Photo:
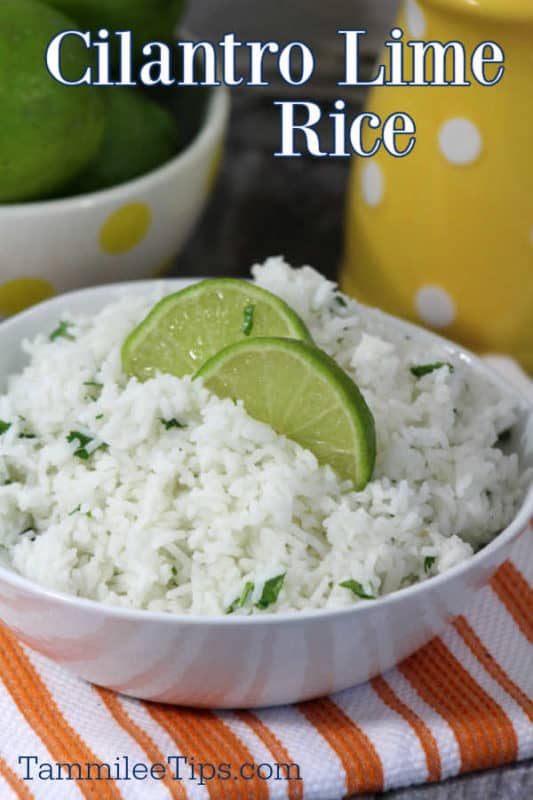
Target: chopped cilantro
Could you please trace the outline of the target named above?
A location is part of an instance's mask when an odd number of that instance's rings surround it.
[[[72,516],[75,514],[80,512],[81,510],[81,504],[78,505],[78,506],[71,511],[68,515],[68,516]]]
[[[336,295],[335,297],[335,301],[339,306],[343,307],[347,307],[347,303],[343,296],[341,295]]]
[[[100,420],[104,418],[104,414],[100,414],[95,417],[95,420]]]
[[[161,419],[161,422],[164,426],[167,431],[175,428],[178,429],[183,429],[187,427],[186,425],[180,422],[177,419],[173,418],[168,420]]]
[[[35,434],[26,433],[22,433],[18,435],[20,439],[33,439],[37,438]]]
[[[374,595],[369,595],[365,592],[363,587],[361,583],[352,579],[339,583],[339,585],[343,588],[349,589],[351,591],[360,598],[369,600],[376,599]]]
[[[253,304],[248,304],[244,309],[243,316],[243,320],[242,331],[245,336],[249,336],[252,332],[254,323],[255,305]]]
[[[444,367],[449,367],[450,372],[454,372],[454,366],[448,362],[435,362],[437,363],[423,365],[413,366],[410,369],[411,374],[417,378],[420,378],[433,372]]]
[[[83,447],[90,443],[93,439],[93,437],[82,433],[78,431],[71,431],[67,437],[67,441],[70,443],[77,441],[81,447]]]
[[[60,338],[64,338],[71,341],[75,341],[75,336],[69,333],[69,329],[74,324],[66,321],[60,321],[58,327],[51,333],[49,337],[50,341],[54,341]]]
[[[85,400],[93,402],[97,401],[99,393],[103,388],[103,384],[95,381],[85,381],[83,385],[94,389],[94,393],[86,396]]]
[[[264,609],[273,604],[277,601],[280,592],[285,578],[286,572],[267,581],[264,585],[261,597],[256,605],[259,609]]]
[[[90,458],[90,454],[88,452],[85,448],[78,448],[74,453],[74,455],[82,460],[87,460]]]
[[[437,558],[433,556],[429,556],[424,559],[424,570],[426,574],[430,573],[434,564]]]
[[[75,442],[79,444],[79,448],[75,450],[74,455],[82,460],[88,460],[98,449],[107,449],[108,445],[103,443],[90,452],[87,449],[87,445],[94,441],[94,437],[90,436],[78,431],[71,431],[67,437],[67,442],[71,443]]]
[[[497,445],[499,446],[503,445],[507,443],[511,440],[512,434],[512,428],[508,428],[500,433],[497,440]]]
[[[0,420],[0,435],[1,435],[5,433],[11,428],[12,424],[4,421]]]
[[[232,604],[226,611],[226,614],[231,614],[236,610],[240,608],[244,607],[247,601],[254,589],[254,583],[250,582],[246,582],[241,594]]]

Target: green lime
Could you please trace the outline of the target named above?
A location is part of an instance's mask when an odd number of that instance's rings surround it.
[[[130,335],[123,346],[122,359],[124,371],[142,380],[152,377],[157,371],[175,375],[179,377],[196,372],[209,358],[229,344],[250,337],[274,336],[310,340],[310,336],[305,325],[295,312],[277,296],[246,281],[234,279],[211,279],[193,285],[162,300]]]
[[[102,140],[104,128],[103,104],[99,93],[89,86],[63,86],[52,78],[46,69],[45,54],[49,43],[59,32],[75,28],[75,23],[67,17],[37,0],[2,0],[0,7],[0,105],[2,116],[0,131],[0,204],[35,199],[54,193],[80,173],[95,155]],[[70,38],[63,43],[62,54],[63,73],[70,79],[79,78],[88,66],[88,52],[81,40]]]
[[[211,358],[196,374],[208,389],[218,396],[241,400],[250,416],[269,424],[275,431],[293,440],[315,454],[320,463],[329,464],[341,478],[351,480],[358,491],[363,489],[371,478],[375,460],[375,428],[373,416],[357,386],[332,358],[308,342],[277,338],[264,338],[238,342],[229,346]]]
[[[89,29],[96,31],[103,28],[113,31],[132,30],[138,50],[148,42],[171,36],[183,13],[185,0],[48,0],[49,5],[55,6],[77,20],[84,30]]]
[[[97,156],[72,187],[73,192],[86,193],[118,185],[155,169],[176,155],[178,144],[177,124],[171,113],[141,93],[136,91],[122,88],[111,88],[103,92],[107,119],[104,140]]]

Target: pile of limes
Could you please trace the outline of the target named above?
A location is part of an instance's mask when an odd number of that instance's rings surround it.
[[[126,88],[98,88],[91,86],[63,86],[52,78],[46,69],[45,54],[50,41],[59,33],[66,30],[131,30],[140,42],[165,39],[171,35],[180,15],[184,0],[21,0],[0,0],[0,203],[14,203],[65,196],[107,188],[143,174],[171,159],[178,149],[178,128],[176,118],[144,92]],[[77,79],[87,68],[88,51],[81,40],[72,37],[64,41],[62,49],[62,72],[68,78]]]

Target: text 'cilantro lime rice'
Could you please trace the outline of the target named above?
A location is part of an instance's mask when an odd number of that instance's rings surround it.
[[[163,294],[120,299],[93,317],[66,317],[25,346],[31,362],[22,374],[10,378],[7,393],[0,397],[0,542],[3,561],[26,576],[56,590],[124,606],[177,613],[240,615],[344,607],[366,602],[449,569],[494,537],[512,520],[530,477],[521,475],[517,456],[506,453],[497,440],[517,421],[512,399],[437,345],[428,346],[400,335],[393,323],[338,294],[336,287],[309,268],[293,271],[279,258],[253,270],[257,284],[281,297],[304,322],[315,344],[333,357],[358,386],[376,421],[377,459],[372,479],[360,493],[310,452],[247,415],[241,403],[211,395],[199,380],[158,373],[143,382],[124,373],[120,353],[125,340]],[[257,307],[238,320],[245,338],[253,337],[261,315]]]

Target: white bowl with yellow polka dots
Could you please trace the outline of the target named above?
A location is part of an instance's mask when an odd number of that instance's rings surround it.
[[[229,109],[229,93],[221,86],[211,93],[202,125],[193,141],[171,161],[142,177],[104,191],[51,201],[0,206],[0,319],[58,293],[97,284],[150,277],[163,273],[183,246],[201,213],[214,183],[220,162]]]

